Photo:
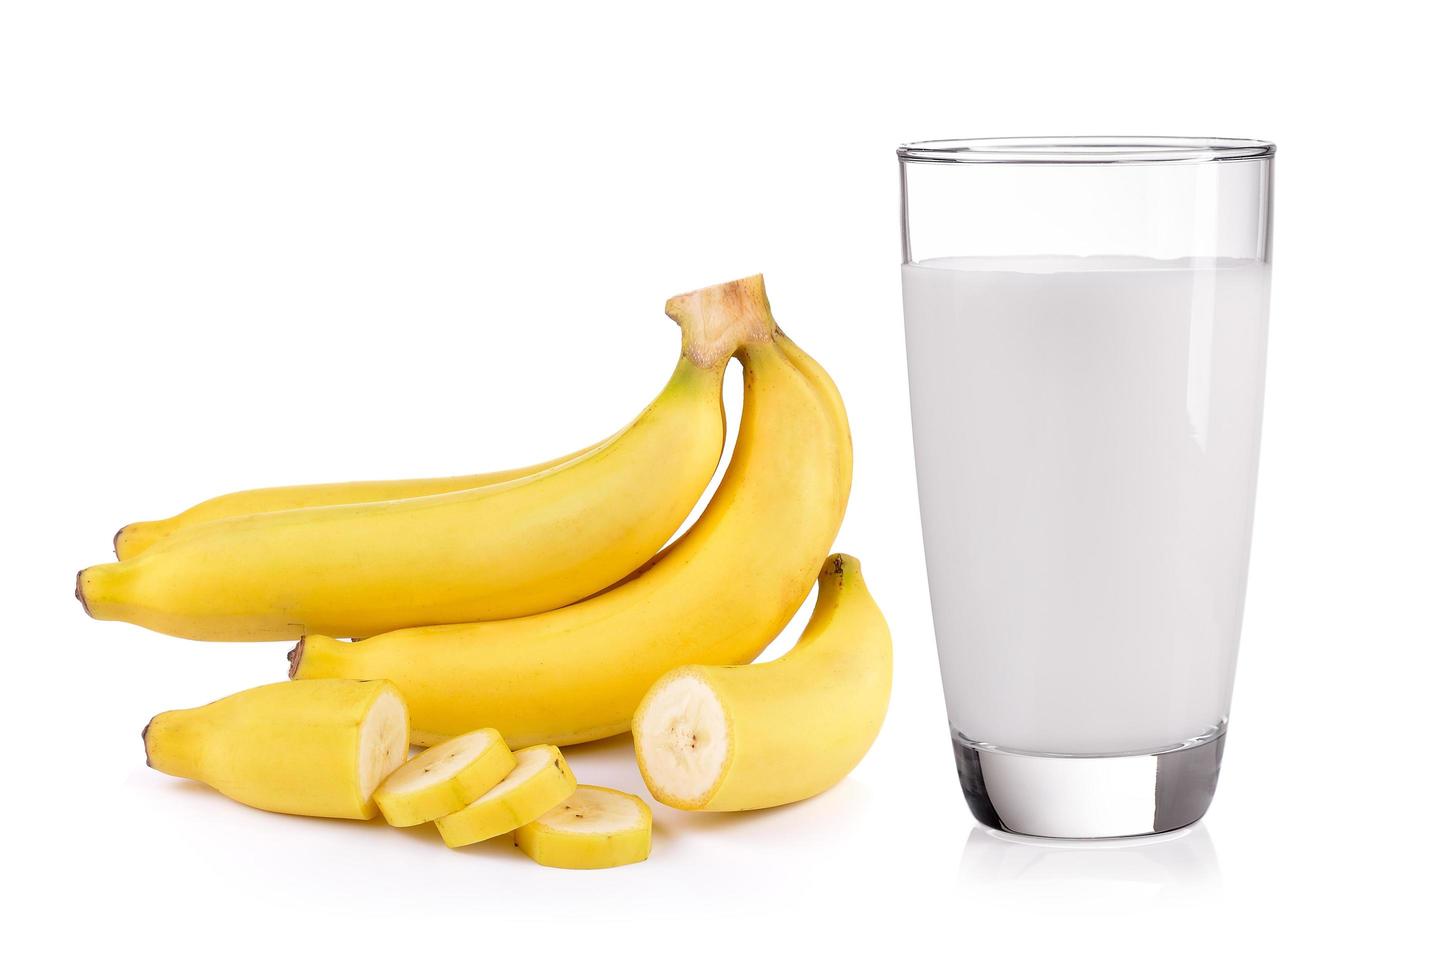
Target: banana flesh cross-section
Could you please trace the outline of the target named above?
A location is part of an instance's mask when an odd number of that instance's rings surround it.
[[[577,787],[577,782],[559,750],[550,744],[526,748],[514,753],[515,767],[499,784],[462,809],[436,819],[436,825],[447,846],[457,848],[505,834],[537,818],[569,797]]]
[[[463,808],[496,786],[516,765],[514,757],[496,730],[489,728],[466,733],[427,749],[407,762],[388,777],[374,794],[375,802],[387,821],[394,826],[412,826],[431,821]]]
[[[571,869],[600,869],[635,863],[647,859],[651,849],[652,818],[648,806],[637,796],[602,787],[581,785],[569,798],[534,821],[517,828],[514,843],[537,863],[551,867]]]
[[[813,616],[793,650],[772,662],[740,666],[695,666],[679,668],[659,679],[637,710],[632,727],[636,754],[645,782],[657,800],[680,809],[730,811],[771,807],[806,799],[833,786],[858,764],[876,737],[887,710],[892,676],[892,642],[886,622],[863,580],[857,559],[835,554],[825,563]]]

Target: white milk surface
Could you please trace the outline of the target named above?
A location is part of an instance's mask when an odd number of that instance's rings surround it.
[[[1005,749],[1037,753],[1116,754],[1165,748],[1208,734],[1226,721],[1241,626],[1260,430],[1270,267],[1242,260],[1038,256],[938,259],[903,266],[903,283],[914,433],[929,579],[950,720],[955,736]]]

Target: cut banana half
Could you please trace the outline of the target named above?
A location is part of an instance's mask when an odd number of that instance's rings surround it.
[[[406,705],[398,690],[389,681],[297,683],[290,680],[244,691],[200,707],[163,712],[152,719],[143,732],[147,765],[161,772],[206,783],[231,798],[255,808],[289,814],[369,820],[375,815],[374,791],[406,758],[411,738]]]
[[[460,810],[496,786],[516,765],[513,754],[495,729],[486,728],[453,738],[427,749],[393,772],[374,794],[375,802],[389,824],[399,827],[415,826]]]
[[[568,798],[577,787],[577,782],[557,747],[550,745],[538,745],[513,753],[515,767],[500,783],[465,807],[435,820],[445,844],[455,849],[509,832],[536,819]]]
[[[647,859],[651,849],[652,817],[648,806],[638,797],[609,788],[581,785],[569,798],[534,821],[518,828],[515,833],[515,845],[540,865],[569,869],[601,869],[640,862]]]
[[[659,802],[685,810],[737,811],[777,806],[805,799],[831,788],[858,764],[878,734],[887,709],[892,676],[892,643],[884,617],[867,589],[856,558],[835,553],[824,564],[812,618],[795,647],[783,658],[755,665],[682,667],[658,679],[637,710],[632,726],[637,760],[648,788]]]

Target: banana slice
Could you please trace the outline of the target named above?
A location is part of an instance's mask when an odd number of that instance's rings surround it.
[[[514,757],[496,729],[486,728],[450,739],[415,756],[389,776],[374,794],[375,802],[389,824],[399,827],[412,826],[434,820],[463,808],[496,786],[515,766]]]
[[[570,797],[534,821],[519,827],[515,833],[515,845],[542,866],[571,869],[599,869],[641,862],[648,858],[651,846],[652,816],[648,806],[638,797],[605,787],[581,785]]]
[[[436,819],[436,824],[446,844],[455,849],[509,832],[536,819],[569,797],[578,784],[558,748],[551,745],[540,745],[523,749],[513,754],[515,765],[512,771],[497,785],[464,808]]]

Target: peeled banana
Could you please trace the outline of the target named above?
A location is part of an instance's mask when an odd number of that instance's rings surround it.
[[[523,478],[555,467],[597,448],[597,444],[550,461],[518,468],[482,474],[447,477],[346,482],[270,487],[234,492],[211,498],[167,519],[132,523],[122,528],[114,537],[115,555],[122,561],[138,556],[155,544],[187,528],[226,518],[313,507],[386,501],[480,488]]]
[[[428,822],[463,808],[498,784],[516,765],[513,755],[495,729],[482,729],[449,740],[425,750],[394,771],[373,794],[375,802],[389,824],[404,827]]]
[[[569,797],[578,784],[559,750],[553,745],[530,746],[514,754],[515,767],[500,783],[467,806],[437,819],[436,825],[445,843],[452,848],[462,847],[509,832],[539,817]]]
[[[514,834],[516,846],[540,865],[570,869],[600,869],[641,862],[650,855],[653,818],[648,807],[639,797],[604,787],[580,785],[569,798],[532,822],[519,827]]]
[[[294,639],[306,633],[365,637],[405,627],[509,618],[554,609],[606,588],[650,559],[687,517],[717,467],[725,441],[721,384],[732,338],[704,333],[701,325],[685,328],[683,354],[665,390],[625,431],[579,457],[523,478],[485,487],[406,499],[307,508],[234,517],[190,527],[126,561],[90,567],[77,576],[77,595],[94,618],[128,621],[170,635],[209,640]]]
[[[405,760],[409,745],[408,716],[404,702],[394,685],[384,681],[323,680],[302,683],[282,682],[247,690],[197,708],[164,712],[154,717],[143,732],[148,766],[168,774],[204,782],[232,799],[263,810],[311,816],[368,819],[376,813],[372,795],[377,785]]]
[[[690,666],[676,669],[659,680],[640,705],[633,721],[634,746],[645,782],[656,799],[679,809],[731,811],[772,807],[805,799],[834,786],[860,761],[876,737],[887,710],[892,676],[892,642],[884,617],[868,591],[856,559],[842,554],[830,556],[819,579],[819,592],[812,618],[793,650],[773,662],[734,667]]]
[[[777,635],[803,602],[837,533],[849,493],[852,459],[847,421],[841,400],[826,373],[777,332],[759,276],[673,298],[665,311],[681,324],[688,342],[706,341],[711,349],[736,348],[746,376],[743,415],[731,463],[706,510],[686,534],[623,584],[563,609],[511,620],[404,630],[352,643],[308,635],[291,654],[293,677],[384,677],[399,685],[414,713],[416,742],[427,745],[483,724],[496,727],[511,746],[578,743],[626,731],[642,696],[661,675],[681,664],[736,664],[749,662]]]

